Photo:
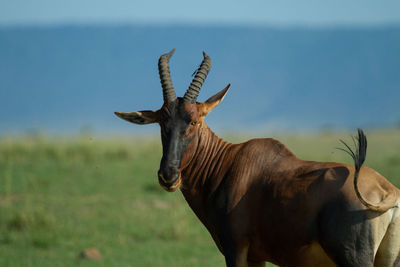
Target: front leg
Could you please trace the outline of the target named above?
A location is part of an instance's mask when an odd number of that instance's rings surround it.
[[[227,184],[224,188],[223,183],[212,198],[211,196],[207,204],[208,212],[208,216],[215,227],[217,239],[219,240],[220,248],[225,257],[226,265],[228,267],[247,267],[248,265],[247,256],[248,258],[249,240],[248,234],[250,224],[248,210],[245,201],[242,201],[232,209],[229,207],[232,207],[229,195],[231,194],[225,188],[230,188]]]
[[[251,267],[265,267],[266,265],[266,263],[264,262],[256,262],[248,261],[247,263],[248,265],[246,266]]]
[[[247,258],[248,246],[244,247],[237,247],[233,242],[231,243],[224,242],[222,245],[223,250],[225,258],[226,266],[229,267],[246,267],[248,266],[247,262]]]
[[[248,251],[248,247],[238,250],[237,249],[235,253],[232,249],[232,251],[227,251],[224,253],[225,255],[226,266],[229,267],[234,267],[232,266],[239,267],[265,267],[265,262],[256,262],[248,261],[247,259]]]
[[[220,223],[224,220],[220,220],[217,224],[218,239],[219,239],[223,255],[224,254],[227,267],[248,267],[247,261],[249,245],[248,239],[246,237],[241,231],[237,231],[237,227],[233,227],[229,220],[225,220],[225,223]]]

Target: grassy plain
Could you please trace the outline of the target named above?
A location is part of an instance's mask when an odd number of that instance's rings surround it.
[[[85,137],[60,139],[35,137],[4,138],[0,138],[0,266],[224,266],[224,261],[208,233],[189,208],[181,194],[164,192],[158,185],[156,175],[161,155],[160,140],[142,138],[122,139],[101,139]],[[349,156],[334,148],[340,146],[339,137],[350,142],[349,133],[341,134],[324,133],[320,134],[291,136],[277,135],[273,136],[284,143],[301,158],[312,160],[344,162],[351,163]],[[400,131],[395,131],[367,132],[369,144],[366,165],[376,169],[396,185],[400,187]],[[103,256],[99,262],[80,259],[78,255],[83,249],[96,247]],[[246,139],[234,137],[229,140],[238,142]]]

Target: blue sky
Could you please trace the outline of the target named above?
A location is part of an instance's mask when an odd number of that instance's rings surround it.
[[[163,23],[172,24],[176,23],[199,24],[218,24],[261,25],[302,26],[307,25],[314,26],[363,25],[367,26],[383,24],[400,24],[400,0],[301,0],[252,0],[248,1],[224,0],[206,0],[200,1],[178,0],[149,0],[145,1],[123,0],[0,0],[0,25],[30,24],[97,23]]]

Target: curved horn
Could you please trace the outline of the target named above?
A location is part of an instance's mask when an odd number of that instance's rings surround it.
[[[168,53],[164,54],[159,58],[158,65],[160,80],[163,91],[163,96],[165,104],[166,103],[173,102],[176,98],[176,96],[172,82],[170,74],[169,64],[169,60],[175,51],[175,48]]]
[[[194,104],[195,103],[202,85],[204,82],[211,68],[212,63],[211,62],[211,58],[204,52],[203,51],[203,56],[204,58],[200,66],[196,72],[195,71],[195,76],[184,96],[184,101],[190,103]]]

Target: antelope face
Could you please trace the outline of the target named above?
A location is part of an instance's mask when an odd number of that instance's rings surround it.
[[[196,149],[198,136],[197,132],[199,119],[196,105],[187,103],[181,98],[177,98],[176,100],[163,106],[160,111],[161,121],[160,119],[161,138],[163,150],[163,153],[158,173],[159,183],[166,190],[172,192],[179,188],[181,181],[181,171],[187,164],[189,162],[188,155],[192,155]]]
[[[161,130],[161,137],[163,153],[158,174],[159,184],[167,191],[172,192],[179,188],[182,180],[181,173],[182,169],[189,163],[195,152],[197,147],[199,135],[199,130],[203,124],[203,120],[207,113],[220,103],[229,88],[229,85],[223,90],[213,96],[203,103],[197,103],[196,100],[201,87],[211,67],[211,59],[203,52],[204,58],[193,80],[183,98],[177,98],[171,80],[168,62],[174,51],[173,49],[170,53],[161,56],[158,64],[161,83],[163,89],[164,103],[160,110],[153,111],[123,112],[114,112],[117,116],[123,119],[136,124],[140,124],[159,123]]]

